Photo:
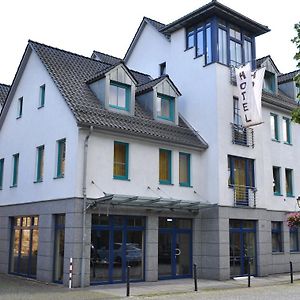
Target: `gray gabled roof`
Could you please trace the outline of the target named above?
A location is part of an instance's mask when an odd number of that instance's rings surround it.
[[[104,63],[108,63],[109,64],[114,65],[123,60],[121,59],[107,54],[97,51],[94,50],[92,55],[92,59],[93,58],[100,61]]]
[[[299,74],[300,74],[300,70],[296,70],[285,74],[282,74],[278,75],[278,83],[281,84],[286,82],[293,81],[295,76]]]
[[[149,22],[153,27],[159,31],[163,30],[166,25],[162,23],[148,17],[144,17],[145,21]]]
[[[3,106],[9,91],[10,87],[9,85],[3,84],[0,83],[0,112],[2,107]]]
[[[297,107],[298,106],[297,102],[293,99],[289,97],[279,90],[278,89],[278,94],[274,94],[264,91],[263,90],[262,97],[262,103],[269,104],[275,106],[280,109],[284,109],[290,111],[291,111]]]
[[[167,78],[174,88],[174,89],[178,95],[181,95],[180,91],[178,89],[169,77],[168,75],[163,75],[157,78],[147,82],[143,84],[138,85],[136,90],[136,94],[138,95],[143,94],[153,89],[158,83]]]
[[[265,61],[268,60],[270,61],[274,68],[277,72],[277,74],[280,74],[281,73],[277,67],[275,63],[270,55],[269,55],[256,59],[256,67],[259,68],[260,68]]]
[[[156,121],[136,102],[135,115],[131,116],[112,112],[102,107],[99,101],[93,93],[86,82],[94,76],[110,66],[106,63],[72,53],[35,42],[29,40],[29,46],[35,51],[62,95],[73,114],[79,126],[93,126],[98,129],[136,136],[172,144],[180,145],[195,148],[207,148],[207,144],[192,130],[186,126],[169,125]]]

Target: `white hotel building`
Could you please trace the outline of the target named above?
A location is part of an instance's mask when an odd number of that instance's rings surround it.
[[[291,112],[297,105],[297,90],[293,78],[297,71],[282,75],[269,55],[256,60],[255,38],[270,31],[267,27],[248,18],[216,1],[212,2],[167,25],[148,18],[143,19],[123,60],[95,51],[89,58],[35,42],[29,41],[11,87],[0,84],[0,271],[52,282],[67,283],[70,257],[74,263],[73,286],[124,282],[126,278],[126,265],[131,265],[132,281],[154,281],[162,279],[192,277],[192,264],[196,263],[200,277],[222,280],[246,274],[249,259],[253,276],[262,276],[289,271],[289,261],[293,261],[295,270],[300,270],[300,247],[298,230],[289,231],[286,222],[286,214],[296,210],[296,199],[300,192],[300,161],[297,156],[300,149],[300,126],[291,122]],[[247,130],[241,126],[233,67],[250,61],[253,68],[266,66],[262,101],[263,124]]]

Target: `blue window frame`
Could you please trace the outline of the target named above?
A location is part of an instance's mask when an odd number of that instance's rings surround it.
[[[18,183],[18,178],[19,162],[19,153],[13,155],[13,168],[12,183],[11,187],[16,187]]]
[[[190,28],[186,30],[186,48],[189,49],[195,47],[195,56],[198,57],[204,55],[205,55],[205,64],[209,64],[213,61],[213,57],[212,36],[212,32],[211,23],[209,22],[207,23],[198,25]]]
[[[114,152],[113,173],[113,178],[116,179],[124,180],[128,180],[128,174],[129,154],[129,145],[130,144],[116,141],[114,143]]]
[[[46,87],[44,83],[43,85],[40,86],[39,101],[39,108],[44,107],[45,103],[45,91]]]
[[[289,197],[294,197],[293,192],[293,170],[291,169],[286,168],[285,170],[286,186],[286,196]]]
[[[281,191],[281,168],[276,166],[273,166],[273,191],[274,195],[278,196],[282,196]]]
[[[114,81],[110,81],[109,98],[109,106],[113,108],[116,108],[122,110],[129,111],[130,109],[131,90],[131,86],[126,84],[121,83]]]
[[[289,118],[283,117],[282,129],[283,131],[283,141],[286,145],[287,144],[291,145],[291,120]]]
[[[218,28],[218,60],[219,62],[227,65],[227,30],[222,28]]]
[[[23,111],[23,97],[21,97],[18,99],[17,114],[17,119],[22,117]]]
[[[180,186],[184,186],[189,187],[191,186],[190,165],[190,159],[191,155],[188,153],[179,152],[179,182]]]
[[[38,247],[39,239],[39,230],[38,226],[39,222],[39,216],[23,216],[21,217],[16,217],[11,219],[11,243],[9,266],[9,272],[15,274],[26,277],[36,278],[37,266]]]
[[[64,259],[64,254],[65,232],[65,215],[63,214],[57,214],[59,215],[55,215],[55,230],[54,251],[54,260],[53,277],[53,281],[57,283],[63,283],[63,279]]]
[[[3,158],[1,159],[0,160],[0,190],[2,190],[3,186],[4,170],[4,158]]]
[[[57,141],[57,162],[56,173],[56,177],[54,178],[63,178],[65,174],[65,167],[66,149],[66,139],[62,139]]]
[[[278,119],[278,115],[271,113],[270,116],[271,135],[271,139],[274,141],[280,142],[279,137],[279,132]]]
[[[298,227],[293,227],[289,229],[290,237],[290,252],[299,252],[299,234]]]
[[[159,149],[159,183],[162,184],[172,184],[172,155],[170,150],[163,149]]]
[[[158,94],[157,97],[157,114],[158,118],[171,121],[174,122],[175,116],[175,101],[174,97],[169,96],[161,94]]]
[[[277,222],[271,222],[271,224],[272,232],[271,230],[272,236],[272,252],[275,253],[279,252],[283,252],[283,247],[282,228],[282,222]]]
[[[44,165],[44,145],[37,147],[37,152],[36,169],[36,177],[35,182],[41,182],[43,181]]]

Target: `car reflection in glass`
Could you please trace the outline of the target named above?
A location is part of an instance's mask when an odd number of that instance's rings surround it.
[[[142,250],[137,243],[128,243],[127,242],[125,252],[126,250],[126,262],[131,264],[138,263],[142,261]],[[105,246],[104,246],[99,249],[95,249],[94,245],[92,243],[91,248],[91,259],[93,263],[108,264],[109,262],[109,249]],[[122,243],[114,243],[113,258],[114,263],[117,264],[122,264],[123,250]]]

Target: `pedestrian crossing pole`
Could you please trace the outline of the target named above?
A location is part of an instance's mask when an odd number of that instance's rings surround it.
[[[73,260],[71,256],[70,260],[69,271],[69,289],[73,288],[72,287],[72,281],[73,267]]]

